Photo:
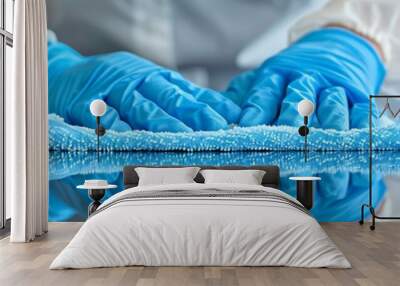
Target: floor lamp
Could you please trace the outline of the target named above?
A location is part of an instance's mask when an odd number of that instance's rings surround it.
[[[372,220],[372,224],[370,226],[370,230],[375,230],[376,219],[381,220],[400,220],[400,217],[387,217],[377,215],[375,211],[375,207],[373,205],[373,169],[373,139],[373,116],[374,100],[382,99],[386,99],[386,103],[382,111],[380,111],[379,118],[383,117],[387,112],[395,119],[400,113],[400,111],[395,111],[390,104],[389,99],[400,99],[400,95],[370,95],[369,98],[369,198],[368,203],[362,204],[361,209],[361,218],[359,222],[361,225],[364,224],[364,210],[365,208],[369,209],[371,216]],[[378,130],[376,130],[376,135],[380,134]]]
[[[88,207],[88,214],[89,216],[97,210],[101,203],[101,200],[104,196],[107,189],[115,188],[118,186],[108,184],[107,180],[97,179],[93,179],[89,180],[85,180],[84,184],[76,187],[79,189],[88,189],[88,194],[92,201]],[[97,136],[97,164],[99,164],[100,141],[100,137],[105,135],[106,129],[101,125],[100,118],[106,113],[107,107],[105,102],[100,99],[96,99],[91,102],[90,107],[90,111],[92,115],[96,117],[96,127],[95,132]]]
[[[104,127],[101,124],[100,119],[105,113],[107,108],[106,104],[103,100],[99,99],[98,99],[91,101],[90,107],[90,111],[92,115],[96,117],[96,127],[95,132],[97,136],[97,159],[99,163],[100,140],[100,137],[105,135],[106,131]]]
[[[301,136],[304,137],[304,157],[306,163],[307,161],[307,151],[308,153],[307,146],[307,135],[309,134],[308,121],[309,116],[314,112],[314,104],[310,100],[304,99],[298,103],[298,111],[300,115],[304,117],[304,125],[299,128],[298,131]]]

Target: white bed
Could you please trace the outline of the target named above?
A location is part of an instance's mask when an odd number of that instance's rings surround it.
[[[152,186],[141,186],[128,189],[115,195],[102,204],[97,212],[86,221],[73,239],[51,264],[50,269],[108,267],[133,265],[160,266],[278,266],[350,268],[350,263],[327,235],[315,219],[299,206],[299,202],[277,189],[261,186],[233,184],[201,184],[194,183]],[[176,191],[180,193],[173,196],[153,195]],[[217,192],[232,194],[224,196],[213,195]],[[199,193],[204,195],[191,197],[190,193]],[[261,197],[253,196],[252,192],[257,192]]]

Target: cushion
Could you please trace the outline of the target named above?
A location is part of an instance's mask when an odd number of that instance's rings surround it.
[[[223,170],[209,169],[205,169],[200,172],[204,178],[205,184],[212,183],[233,183],[240,184],[257,185],[261,185],[264,176],[266,172],[261,170]]]
[[[139,179],[138,186],[154,185],[177,184],[195,183],[194,179],[201,168],[196,167],[170,168],[155,168],[139,167],[134,169],[138,175]]]

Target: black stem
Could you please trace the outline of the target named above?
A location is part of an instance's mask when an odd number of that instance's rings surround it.
[[[306,128],[306,132],[304,138],[304,144],[305,142],[304,148],[305,162],[307,162],[307,151],[308,153],[307,147],[307,143],[308,127],[308,116],[305,116],[304,119],[304,124]]]
[[[100,118],[98,115],[96,118],[96,123],[97,133],[96,131],[97,137],[97,162],[99,165],[99,156],[100,140],[99,142],[100,134]]]

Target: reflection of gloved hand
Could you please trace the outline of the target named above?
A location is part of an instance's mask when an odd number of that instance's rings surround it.
[[[313,215],[318,221],[331,222],[358,221],[360,218],[361,205],[368,202],[369,186],[368,173],[337,172],[337,173],[322,173],[314,175],[321,177],[321,181],[316,182],[314,187],[314,203],[311,211]],[[381,175],[373,177],[373,205],[378,206],[382,201],[387,190]],[[282,178],[281,183],[282,190],[296,197],[296,183],[287,179],[291,176],[295,176],[299,174],[292,174],[292,175]],[[364,213],[365,217],[369,217],[369,210],[366,208]]]
[[[311,125],[323,128],[331,128],[342,130],[353,128],[359,128],[368,126],[368,113],[369,95],[378,92],[385,75],[385,69],[381,59],[372,45],[363,38],[347,30],[339,28],[325,28],[309,33],[286,49],[264,62],[259,68],[244,73],[233,79],[225,94],[243,108],[239,125],[246,126],[265,124],[271,124],[300,126],[302,120],[297,111],[297,104],[303,99],[310,99],[316,106],[316,111],[311,119]]]
[[[64,221],[85,221],[87,218],[87,207],[92,201],[88,195],[87,190],[77,190],[76,187],[88,179],[93,179],[93,174],[89,174],[85,175],[75,175],[58,180],[49,180],[49,221],[53,221],[57,222]],[[108,190],[101,201],[103,202],[108,198],[118,192],[122,191],[122,183],[123,179],[121,173],[117,172],[118,173],[96,174],[95,178],[107,180],[108,184],[114,184],[118,186],[118,188]]]
[[[319,218],[320,221],[358,221],[360,218],[361,205],[368,202],[369,186],[368,173],[343,173],[329,174],[319,174],[322,180],[317,183],[317,185],[314,199],[316,207],[312,212],[314,216]],[[378,207],[383,201],[387,190],[382,176],[379,174],[373,177],[373,182],[372,186],[373,190],[373,206]],[[364,213],[365,217],[370,217],[369,209],[365,208]]]
[[[101,98],[108,104],[108,110],[102,119],[103,126],[119,131],[123,131],[131,129],[143,129],[153,131],[181,131],[226,129],[229,123],[237,121],[241,108],[219,93],[208,89],[200,88],[189,82],[173,71],[165,69],[139,57],[126,52],[121,52],[89,57],[84,57],[66,45],[57,42],[53,42],[48,44],[49,70],[49,112],[58,114],[63,117],[67,123],[90,127],[95,127],[95,118],[90,114],[89,105],[93,99]]]

